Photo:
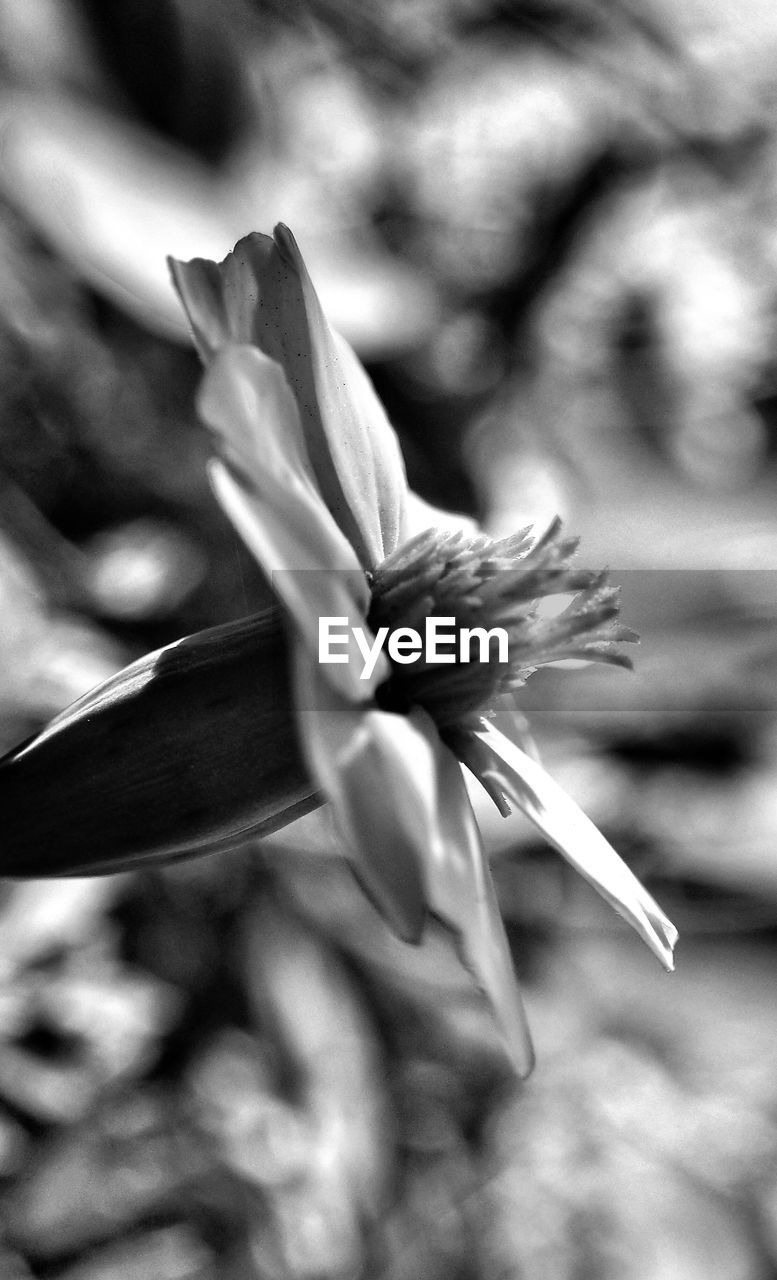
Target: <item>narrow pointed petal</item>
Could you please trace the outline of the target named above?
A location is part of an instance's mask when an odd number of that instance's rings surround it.
[[[285,635],[279,612],[271,612],[198,633],[135,662],[55,718],[41,734],[0,760],[0,875],[23,877],[115,872],[150,860],[161,861],[224,849],[251,835],[267,834],[321,803],[302,759],[292,709]]]
[[[458,760],[440,739],[430,718],[418,709],[411,718],[427,742],[433,769],[433,782],[426,796],[432,800],[427,812],[428,835],[425,868],[429,908],[458,935],[461,958],[480,990],[487,996],[519,1076],[529,1075],[535,1061],[532,1043],[493,882]]]
[[[326,504],[365,568],[374,566],[395,548],[400,538],[407,485],[397,440],[366,374],[350,347],[329,328],[295,239],[285,227],[277,227],[274,239],[260,234],[248,235],[220,265],[197,258],[188,263],[170,261],[173,279],[193,328],[195,340],[206,362],[227,342],[250,343],[281,364],[297,401],[315,478]]]
[[[518,1074],[529,1074],[533,1061],[531,1042],[495,892],[458,762],[441,740],[431,719],[420,709],[408,717],[375,710],[360,714],[338,703],[329,686],[317,682],[315,669],[300,671],[300,698],[303,732],[311,764],[333,804],[334,815],[349,846],[355,872],[390,926],[407,941],[419,941],[427,907],[454,933],[462,962],[488,1001]]]
[[[213,487],[220,504],[261,565],[298,626],[313,656],[318,655],[320,617],[346,617],[349,628],[363,625],[370,598],[366,578],[351,547],[323,503],[313,483],[296,405],[280,366],[253,347],[229,345],[221,350],[207,372],[199,397],[199,411],[217,439],[224,462],[211,464]],[[348,696],[357,701],[366,697],[370,688],[359,684],[355,663],[326,665],[327,676]],[[385,677],[382,663],[376,677]]]
[[[541,766],[490,724],[455,743],[462,759],[491,793],[502,793],[522,810],[562,855],[640,935],[667,970],[673,970],[673,951],[678,935],[676,929],[608,842],[575,803]]]

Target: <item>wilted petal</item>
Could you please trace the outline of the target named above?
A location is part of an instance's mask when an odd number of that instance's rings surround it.
[[[431,719],[420,708],[406,717],[376,710],[360,714],[340,703],[312,668],[300,672],[300,702],[304,737],[312,767],[333,804],[334,813],[351,850],[355,870],[388,922],[405,940],[419,940],[426,907],[454,932],[462,962],[488,999],[517,1070],[526,1075],[533,1063],[531,1044],[498,904],[459,764],[441,740]]]
[[[253,347],[228,345],[219,352],[206,375],[199,397],[200,414],[217,436],[225,464],[214,463],[211,471],[214,489],[223,508],[259,562],[292,615],[312,654],[317,657],[319,617],[346,617],[349,626],[363,626],[369,602],[368,583],[352,549],[324,505],[312,482],[296,404],[280,366]],[[349,698],[363,699],[368,691],[357,683],[353,664],[332,664],[325,667],[327,675]]]
[[[38,737],[0,759],[0,875],[37,876],[118,871],[148,860],[167,860],[228,847],[249,835],[267,834],[321,803],[301,757],[292,707],[285,633],[278,611],[271,612],[189,636],[132,664],[61,714]]]
[[[577,805],[537,762],[522,751],[491,725],[485,726],[457,742],[457,750],[473,772],[496,797],[501,793],[516,804],[534,823],[548,840],[636,930],[665,967],[671,971],[674,967],[672,954],[678,935],[676,929],[608,842]]]
[[[365,567],[375,566],[397,545],[401,530],[406,482],[397,440],[368,378],[351,349],[329,327],[293,236],[285,227],[277,227],[274,239],[257,233],[244,238],[219,266],[199,258],[187,263],[171,261],[172,275],[190,320],[199,349],[207,361],[226,342],[251,343],[282,365],[298,405],[313,471],[326,504]]]

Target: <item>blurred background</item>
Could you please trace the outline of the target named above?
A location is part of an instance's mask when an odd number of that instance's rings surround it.
[[[672,979],[519,820],[482,814],[540,1062],[528,1085],[510,1085],[486,1019],[441,948],[418,953],[391,941],[345,873],[319,852],[321,828],[304,820],[262,847],[140,875],[0,886],[0,1276],[9,1280],[292,1280],[369,1276],[393,1280],[766,1280],[777,1275],[777,167],[777,10],[762,0],[381,0],[0,0],[0,746],[7,750],[90,687],[148,649],[262,606],[268,590],[210,496],[203,467],[209,451],[192,404],[200,370],[165,272],[165,255],[222,257],[240,235],[285,220],[296,232],[330,317],[363,357],[401,437],[411,482],[429,500],[476,514],[495,535],[561,513],[590,566],[608,565],[623,588],[623,619],[643,634],[635,671],[542,671],[520,696],[545,762],[646,882],[682,932]]]

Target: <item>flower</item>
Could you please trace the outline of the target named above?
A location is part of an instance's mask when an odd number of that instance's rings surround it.
[[[617,595],[601,575],[570,566],[577,542],[563,538],[557,522],[536,542],[526,529],[498,543],[421,503],[408,489],[398,443],[367,376],[350,348],[328,326],[295,239],[280,225],[272,237],[250,234],[219,264],[200,259],[170,265],[206,369],[198,408],[218,447],[210,474],[218,500],[272,582],[292,624],[293,679],[301,743],[311,772],[331,804],[354,871],[385,919],[402,939],[419,942],[428,912],[454,932],[462,960],[489,1000],[518,1072],[531,1068],[531,1045],[495,893],[460,766],[474,774],[504,813],[514,802],[637,931],[668,969],[677,931],[599,832],[520,744],[520,730],[507,735],[496,727],[515,691],[537,665],[570,657],[625,663],[617,644],[636,637],[616,623]],[[428,617],[453,617],[455,628],[502,625],[510,636],[508,661],[403,666],[381,654],[370,677],[361,679],[359,661],[324,666],[318,659],[319,619],[333,616],[365,631],[411,625]],[[537,613],[537,600],[555,593],[575,593],[571,605],[552,618]]]

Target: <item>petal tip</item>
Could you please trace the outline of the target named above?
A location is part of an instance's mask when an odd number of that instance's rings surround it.
[[[286,224],[280,222],[274,227],[273,238],[283,261],[297,270],[301,257],[299,247],[293,234]]]
[[[656,905],[652,899],[648,898],[645,929],[643,937],[666,971],[672,973],[675,969],[674,952],[679,936],[678,930]]]

